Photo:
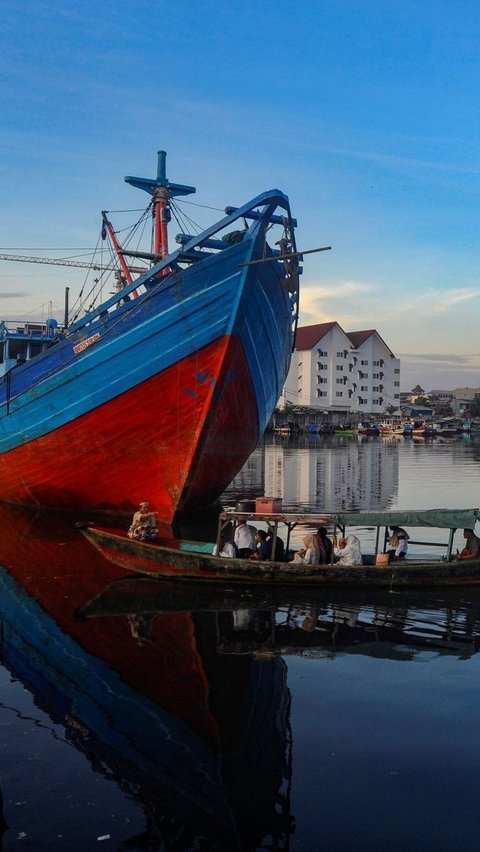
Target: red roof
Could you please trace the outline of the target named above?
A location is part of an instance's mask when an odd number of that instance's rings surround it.
[[[335,325],[343,331],[337,322],[334,321],[307,326],[297,328],[295,348],[301,351],[313,349],[326,335]],[[375,329],[350,332],[344,332],[351,343],[354,349],[358,349],[369,337],[375,334],[382,341],[393,357],[395,357],[393,353],[383,339]]]
[[[339,324],[336,322],[328,322],[302,327],[298,327],[296,337],[295,348],[302,351],[312,349],[319,343],[319,341],[335,326]]]
[[[389,351],[392,357],[396,357],[392,351],[385,342],[379,333],[374,329],[367,330],[350,332],[346,333],[354,348],[354,349],[358,349],[370,336],[376,334]]]
[[[369,330],[360,331],[352,332],[347,332],[347,335],[353,345],[354,348],[357,349],[372,335],[375,333],[375,330]]]

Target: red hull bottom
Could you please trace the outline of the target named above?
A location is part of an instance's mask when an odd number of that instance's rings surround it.
[[[198,508],[215,500],[242,467],[259,439],[256,400],[240,341],[235,338],[224,337],[126,393],[53,432],[2,455],[0,459],[0,501],[55,508],[132,512],[141,500],[149,500],[163,521],[170,522],[176,511]]]

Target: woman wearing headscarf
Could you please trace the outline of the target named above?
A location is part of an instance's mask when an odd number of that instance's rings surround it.
[[[314,564],[312,565],[319,564],[320,555],[317,541],[315,535],[305,535],[303,538],[304,549],[298,551],[294,558],[294,561],[299,561],[306,565]]]
[[[391,533],[388,537],[389,548],[387,551],[390,561],[393,559],[397,560],[405,558],[407,554],[409,537],[408,533],[402,528],[398,526],[390,526]]]
[[[359,565],[363,564],[360,542],[357,536],[352,534],[344,538],[339,539],[337,545],[334,538],[334,552],[336,564],[343,565]]]

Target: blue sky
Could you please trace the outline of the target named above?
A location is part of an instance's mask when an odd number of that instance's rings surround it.
[[[67,249],[70,255],[96,244],[100,211],[140,207],[147,198],[123,183],[123,176],[155,174],[157,149],[168,151],[167,172],[171,180],[197,186],[196,202],[220,208],[241,203],[273,186],[287,192],[299,224],[297,240],[300,249],[332,244],[332,251],[304,258],[301,324],[337,320],[346,331],[376,328],[402,363],[402,390],[420,383],[425,389],[480,385],[479,297],[480,143],[480,6],[474,2],[363,0],[189,2],[85,0],[79,5],[3,0],[0,42],[0,228],[0,251],[29,255],[41,248]],[[0,314],[5,317],[39,316],[51,303],[61,316],[64,287],[75,293],[85,275],[79,270],[1,262]],[[197,220],[206,227],[215,212],[194,207]]]

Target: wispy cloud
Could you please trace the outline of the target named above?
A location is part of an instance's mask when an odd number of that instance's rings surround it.
[[[351,280],[346,280],[337,284],[327,283],[308,285],[302,288],[300,302],[301,320],[302,324],[311,324],[336,319],[341,325],[346,314],[346,309],[351,311],[351,300],[356,297],[360,298],[372,293],[376,290],[375,286],[369,283]]]
[[[419,354],[415,353],[399,353],[399,356],[406,361],[411,361],[427,363],[444,364],[467,365],[471,365],[474,360],[479,358],[479,353],[473,353],[466,355],[462,355],[451,353],[423,353]]]
[[[404,302],[400,301],[396,309],[397,314],[413,316],[417,319],[444,314],[457,306],[480,296],[480,287],[463,287],[441,291],[430,289],[418,296],[412,295]]]

